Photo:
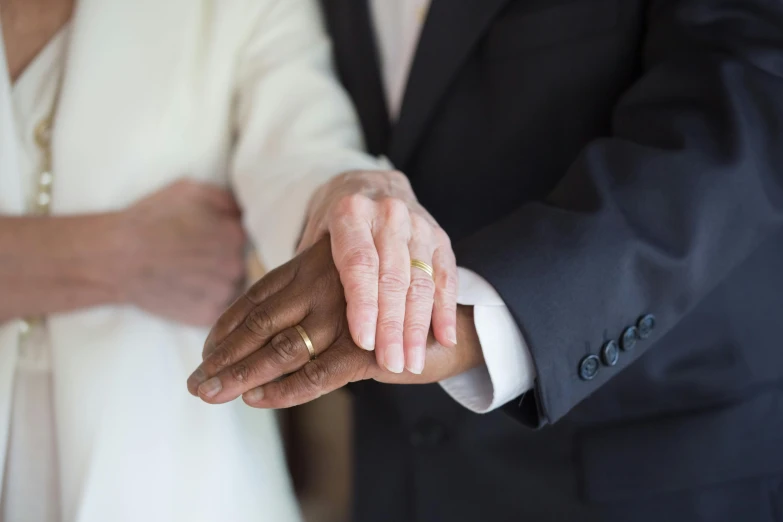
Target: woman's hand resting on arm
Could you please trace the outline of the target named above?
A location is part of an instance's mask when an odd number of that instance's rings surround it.
[[[394,373],[401,373],[404,368],[415,374],[421,374],[424,369],[426,346],[431,323],[435,339],[443,346],[454,346],[457,340],[456,319],[457,266],[448,236],[417,200],[406,177],[399,172],[378,171],[374,172],[349,172],[334,178],[317,192],[311,203],[308,222],[301,241],[300,250],[311,246],[326,234],[330,234],[334,261],[344,288],[347,305],[347,322],[353,342],[366,350],[376,350],[378,365]],[[424,262],[435,270],[433,278],[421,269],[411,267],[412,259]]]
[[[132,260],[126,265],[130,283],[123,289],[126,300],[154,314],[183,323],[204,326],[210,326],[225,308],[240,292],[245,279],[245,253],[246,237],[241,225],[240,212],[231,194],[213,186],[186,180],[177,182],[142,200],[127,210],[124,217]]]
[[[132,304],[160,316],[185,323],[206,326],[211,324],[239,291],[244,275],[244,251],[245,237],[240,224],[239,212],[230,194],[212,186],[190,181],[178,181],[145,198],[126,210],[118,212],[67,217],[0,217],[0,287],[4,290],[0,303],[0,323],[10,319],[72,311],[105,304]]]

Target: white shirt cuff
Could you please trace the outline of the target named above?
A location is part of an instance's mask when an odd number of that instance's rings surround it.
[[[459,281],[458,304],[474,307],[474,320],[485,361],[485,365],[440,382],[444,390],[454,399],[465,407],[476,413],[487,413],[518,397],[534,387],[535,371],[530,352],[520,330],[502,299],[493,287],[479,275],[467,269],[459,267]]]

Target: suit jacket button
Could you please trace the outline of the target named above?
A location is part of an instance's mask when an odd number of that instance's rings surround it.
[[[610,367],[614,366],[618,363],[619,359],[619,348],[617,344],[614,340],[610,340],[605,343],[602,348],[601,353],[601,360],[605,365]]]
[[[624,331],[620,340],[620,346],[622,350],[627,351],[631,350],[635,347],[636,343],[639,338],[639,334],[638,330],[635,326],[631,326]]]
[[[597,376],[600,366],[600,361],[597,355],[588,355],[581,360],[579,367],[579,377],[583,380],[588,381],[593,379]]]
[[[654,315],[649,314],[640,318],[637,322],[637,326],[639,338],[644,339],[648,338],[652,333],[656,325],[656,321]]]

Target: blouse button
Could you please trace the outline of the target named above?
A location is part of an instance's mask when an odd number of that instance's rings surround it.
[[[21,320],[19,324],[19,333],[23,336],[27,335],[30,332],[31,326],[29,322],[25,320]]]

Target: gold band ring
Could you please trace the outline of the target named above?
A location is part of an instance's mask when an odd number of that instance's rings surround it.
[[[429,278],[434,278],[434,272],[433,267],[426,263],[420,260],[412,259],[411,262],[411,267],[420,269],[426,273],[431,277]]]
[[[316,353],[312,342],[308,335],[304,329],[301,325],[296,325],[295,328],[301,337],[305,344],[308,350],[310,357],[311,361],[316,359]]]

